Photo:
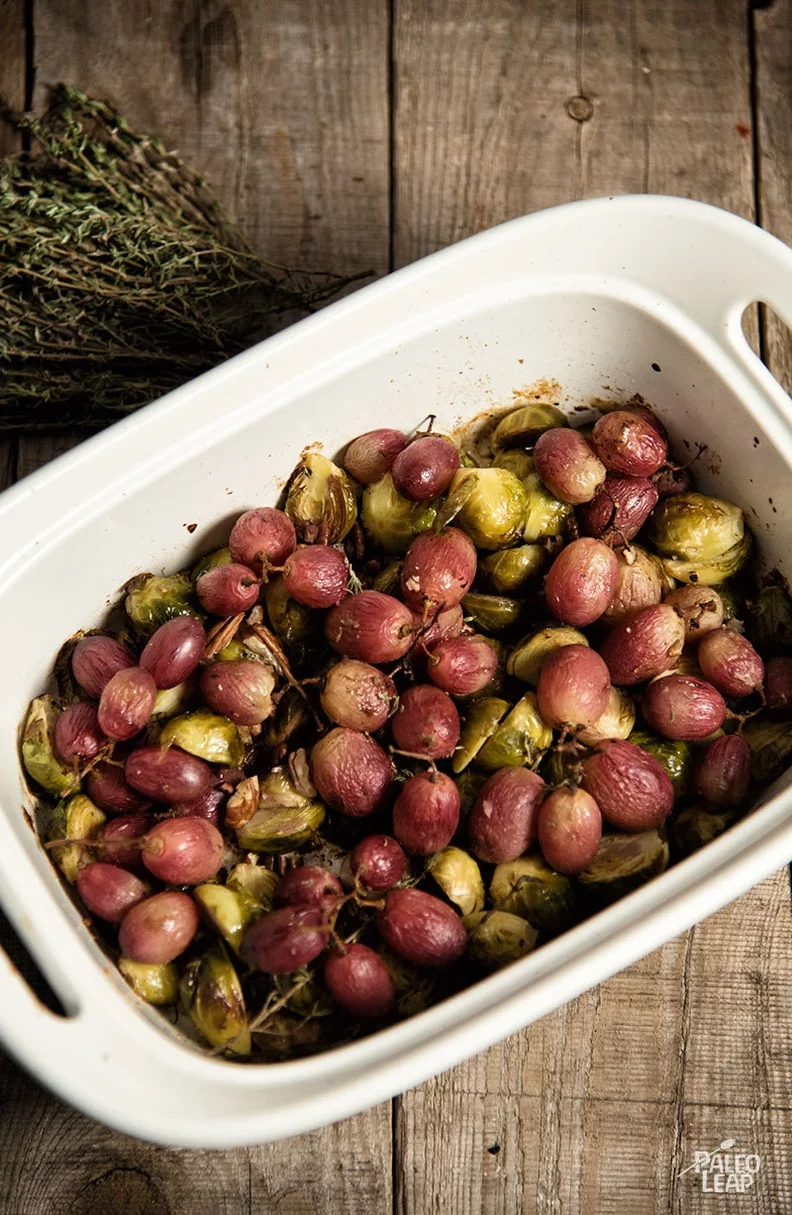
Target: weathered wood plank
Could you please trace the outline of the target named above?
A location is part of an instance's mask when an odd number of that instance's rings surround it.
[[[0,90],[15,108],[23,109],[25,100],[26,57],[25,52],[25,11],[24,0],[0,0]],[[0,123],[0,156],[18,150],[19,141],[5,124]]]
[[[792,7],[788,0],[776,0],[770,7],[754,11],[758,153],[759,218],[763,226],[787,243],[792,245]],[[772,371],[788,392],[792,392],[792,343],[789,326],[772,313],[766,316],[765,337],[765,358]]]
[[[462,0],[397,0],[395,30],[394,251],[397,265],[503,219],[572,198],[631,191],[667,192],[703,199],[753,218],[750,59],[744,5],[738,0],[700,4],[590,0],[580,3],[522,5],[518,0],[492,0],[474,5]],[[717,1089],[721,1103],[741,1109],[780,1109],[788,1065],[783,1032],[763,998],[748,999],[745,992],[784,981],[789,955],[788,894],[784,875],[513,1040],[397,1102],[397,1204],[399,1211],[654,1211],[697,1209],[698,1198],[672,1179],[698,1140],[694,1111]],[[759,1040],[778,1063],[778,1087],[769,1079],[757,1098],[755,1067]],[[721,977],[719,998],[702,978],[706,958]],[[743,1150],[771,1151],[756,1118],[756,1131]],[[765,1195],[787,1193],[789,1180],[780,1168]],[[769,916],[780,927],[769,939],[762,928]],[[753,925],[750,934],[735,932],[736,923]],[[712,1037],[716,1022],[721,1055]]]
[[[158,134],[208,177],[259,253],[277,263],[351,272],[387,270],[389,257],[389,191],[388,2],[274,0],[265,7],[248,0],[127,4],[114,0],[100,6],[75,6],[67,0],[36,0],[36,105],[44,103],[47,87],[60,79],[115,102],[134,125]],[[259,1209],[288,1215],[385,1215],[391,1211],[391,1103],[333,1127],[274,1147],[218,1153],[155,1149],[99,1127],[49,1096],[10,1063],[0,1064],[0,1107],[9,1111],[0,1143],[0,1191],[13,1215],[43,1215],[56,1209],[86,1215],[118,1209],[141,1215],[238,1215]],[[20,441],[19,474],[26,474],[74,444],[76,435]]]

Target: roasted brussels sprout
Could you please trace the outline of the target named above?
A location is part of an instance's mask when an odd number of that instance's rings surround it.
[[[211,923],[236,954],[239,950],[244,934],[249,926],[264,914],[264,907],[244,889],[236,889],[213,883],[205,883],[194,888],[193,895]]]
[[[226,885],[230,890],[246,894],[254,902],[260,905],[266,911],[271,911],[273,904],[273,894],[278,881],[278,874],[262,865],[258,865],[248,862],[242,862],[234,867],[228,875]]]
[[[162,747],[177,746],[182,750],[212,763],[234,767],[241,765],[245,756],[245,746],[237,726],[227,718],[203,709],[167,720],[162,728],[159,741]]]
[[[558,499],[547,489],[536,471],[532,469],[523,479],[528,498],[523,529],[523,539],[530,544],[544,538],[562,535],[568,520],[573,516],[573,506]]]
[[[743,732],[743,736],[751,749],[751,770],[753,778],[760,784],[765,784],[775,779],[787,766],[792,756],[792,721],[767,719],[760,716],[748,722]]]
[[[469,814],[490,774],[471,767],[467,767],[455,780],[460,797],[460,811],[463,816]]]
[[[431,1004],[435,985],[435,979],[431,972],[414,967],[402,959],[383,944],[377,950],[387,967],[396,988],[397,996],[396,1010],[399,1018],[407,1018],[421,1012]]]
[[[372,579],[372,589],[379,591],[381,593],[399,596],[400,592],[401,573],[403,565],[402,561],[391,561]]]
[[[303,662],[322,645],[323,639],[320,615],[299,603],[290,596],[282,577],[279,575],[269,579],[263,588],[263,598],[271,628],[289,657],[299,664]]]
[[[470,536],[477,548],[493,551],[508,547],[522,534],[528,505],[528,492],[520,479],[507,469],[491,467],[459,470],[452,481],[448,498],[438,515],[436,527],[444,526],[455,519],[457,525]]]
[[[499,595],[512,595],[524,590],[526,586],[541,570],[544,560],[544,550],[538,544],[525,544],[515,548],[503,549],[488,556],[479,563],[479,568],[485,575],[492,590]]]
[[[663,561],[664,568],[671,577],[683,582],[696,582],[705,585],[718,585],[736,573],[746,560],[751,548],[750,534],[746,531],[743,512],[739,507],[723,500],[693,492],[689,492],[664,498],[652,514],[650,525],[650,536]]]
[[[184,1012],[188,1015],[199,1032],[211,1046],[224,1049],[235,1055],[249,1055],[251,1051],[251,1038],[247,1026],[247,1017],[244,998],[238,976],[224,947],[218,943],[209,948],[201,957],[189,963],[182,977],[180,988],[180,996]]]
[[[535,766],[546,750],[551,746],[553,739],[552,729],[545,723],[538,711],[536,694],[528,692],[518,701],[477,753],[476,761],[479,766],[490,771],[509,766]]]
[[[565,744],[553,747],[543,758],[540,769],[540,773],[547,784],[552,787],[557,787],[565,784],[576,785],[581,781],[583,764],[590,752],[575,745]]]
[[[469,934],[468,945],[468,954],[473,961],[489,969],[499,969],[527,955],[535,946],[538,934],[536,929],[522,917],[502,910],[479,911],[465,917],[464,922]]]
[[[593,725],[577,732],[577,738],[587,746],[595,746],[597,742],[612,739],[628,739],[633,730],[636,718],[635,706],[630,696],[622,688],[612,687],[609,696],[608,706],[603,714]]]
[[[299,971],[295,974],[274,976],[275,988],[283,995],[289,995],[284,1006],[291,1012],[301,1017],[310,1019],[332,1015],[336,1010],[336,1006],[323,982],[315,974],[308,978],[306,982],[297,987],[295,980],[308,973]]]
[[[153,719],[166,719],[185,712],[195,697],[196,691],[196,684],[194,680],[187,680],[171,688],[158,690],[152,715]]]
[[[718,588],[718,594],[723,607],[723,622],[727,623],[734,619],[742,621],[746,616],[746,605],[744,596],[733,586],[726,584],[721,584]]]
[[[690,787],[695,763],[695,758],[690,743],[685,741],[665,739],[644,730],[637,730],[630,734],[629,741],[651,755],[663,766],[673,785],[675,797],[679,797],[687,793]]]
[[[180,616],[203,616],[197,604],[192,583],[185,574],[161,576],[145,573],[133,578],[126,586],[125,611],[139,639],[148,639],[163,623]]]
[[[178,972],[173,963],[140,963],[122,955],[118,962],[119,970],[136,995],[149,1004],[157,1006],[175,1004],[178,998]]]
[[[792,602],[786,591],[779,585],[770,585],[761,589],[756,600],[751,607],[747,622],[749,639],[764,658],[778,657],[792,653]]]
[[[478,628],[487,633],[497,633],[509,628],[518,620],[523,610],[524,605],[521,600],[501,596],[470,592],[462,600],[462,607],[466,617],[470,618]]]
[[[483,697],[473,702],[465,715],[461,729],[460,739],[452,759],[452,770],[458,774],[464,771],[473,761],[487,741],[494,733],[510,708],[508,701],[495,697]]]
[[[594,859],[585,871],[578,875],[577,880],[594,901],[600,904],[609,903],[636,889],[665,870],[669,860],[669,845],[658,829],[634,834],[613,833],[604,835]]]
[[[314,451],[306,451],[288,483],[285,511],[294,524],[300,539],[307,543],[335,544],[344,539],[357,519],[357,508],[354,487],[347,473],[324,456]]]
[[[460,913],[464,916],[480,910],[484,907],[484,884],[478,864],[470,854],[452,844],[433,857],[428,863],[429,871],[448,899],[459,908]]]
[[[285,772],[276,770],[261,779],[259,805],[250,819],[236,830],[239,844],[244,850],[278,854],[291,851],[308,842],[324,820],[325,808],[322,802],[309,799],[297,790]]]
[[[55,754],[53,741],[54,729],[58,714],[50,695],[34,698],[29,707],[22,738],[22,757],[25,769],[33,781],[47,791],[60,796],[76,790],[80,783],[76,772],[61,762]]]
[[[491,880],[489,892],[495,908],[525,918],[544,936],[554,936],[569,926],[575,917],[573,887],[569,878],[552,870],[544,861],[539,850],[535,850],[513,861],[500,864],[496,867]]]
[[[493,466],[505,469],[515,474],[521,481],[525,481],[534,471],[534,462],[532,457],[522,449],[515,448],[498,452],[493,461]]]
[[[507,673],[534,687],[538,685],[539,675],[544,663],[553,651],[564,646],[573,645],[589,646],[589,641],[583,633],[569,626],[563,625],[549,625],[526,637],[513,648],[507,663]]]
[[[297,688],[289,687],[279,699],[273,716],[265,721],[263,738],[266,745],[276,752],[276,758],[280,758],[290,739],[311,720],[306,703]]]
[[[498,451],[510,448],[531,447],[540,434],[548,429],[568,425],[568,420],[559,408],[549,403],[535,402],[516,409],[504,416],[497,425],[491,439],[493,450]]]
[[[432,501],[426,502],[416,502],[405,497],[396,490],[390,472],[378,481],[366,487],[362,497],[361,516],[364,528],[371,541],[389,554],[405,554],[415,536],[431,529],[437,516],[437,503]],[[378,590],[384,591],[383,586],[376,586]]]
[[[40,832],[48,841],[61,840],[90,841],[96,839],[106,820],[105,814],[84,794],[76,793],[53,808],[40,810]],[[93,850],[84,842],[77,842],[53,848],[56,863],[70,883],[74,883],[80,870],[94,858]]]
[[[223,547],[208,553],[201,557],[193,566],[190,571],[190,579],[194,587],[200,575],[207,571],[222,565],[230,564],[233,561],[229,547]]]
[[[739,817],[739,811],[735,809],[724,809],[712,812],[696,804],[686,808],[672,819],[672,836],[675,852],[681,858],[688,856],[727,830]]]

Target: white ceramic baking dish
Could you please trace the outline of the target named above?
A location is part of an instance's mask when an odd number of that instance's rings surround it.
[[[700,469],[702,486],[746,508],[766,563],[789,571],[792,548],[792,403],[745,343],[740,323],[744,307],[759,298],[792,321],[792,251],[741,219],[700,204],[663,197],[626,197],[573,204],[527,217],[472,238],[360,291],[168,396],[26,479],[0,498],[0,623],[3,695],[0,710],[0,902],[66,1008],[63,1018],[42,1007],[6,957],[0,953],[0,1038],[19,1060],[60,1095],[102,1121],[142,1138],[178,1145],[220,1147],[278,1139],[339,1119],[412,1086],[521,1028],[660,945],[764,878],[792,857],[792,800],[786,776],[765,794],[762,807],[705,850],[526,959],[407,1022],[319,1057],[274,1065],[236,1065],[199,1053],[134,997],[90,937],[29,827],[17,754],[18,725],[28,700],[42,688],[63,637],[96,620],[132,572],[177,568],[222,539],[232,518],[250,505],[272,502],[304,445],[319,438],[331,452],[362,430],[381,425],[413,426],[432,411],[446,429],[542,377],[557,380],[565,407],[641,393],[655,405],[679,447],[682,438],[711,444]]]

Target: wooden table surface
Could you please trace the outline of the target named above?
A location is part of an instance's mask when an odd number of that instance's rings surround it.
[[[705,200],[749,217],[792,242],[792,10],[789,0],[752,4],[745,0],[82,0],[0,0],[0,86],[19,104],[37,105],[59,79],[113,100],[137,128],[158,133],[209,177],[260,253],[277,262],[346,272],[387,272],[463,236],[525,212],[580,197],[625,192],[663,192]],[[251,1211],[287,1215],[443,1215],[721,1213],[769,1215],[792,1210],[792,963],[788,872],[783,871],[692,931],[512,1039],[418,1089],[346,1122],[279,1145],[225,1152],[191,1152],[147,1146],[96,1125],[46,1093],[7,1059],[0,1061],[0,1209],[4,1215],[240,1215]],[[744,1194],[706,1194],[695,1171],[680,1175],[696,1149],[713,1149],[725,1139],[762,1158],[755,1185]],[[76,437],[0,444],[0,474],[8,481],[31,470],[76,441]],[[770,316],[760,334],[765,358],[781,379],[792,366],[786,330]]]

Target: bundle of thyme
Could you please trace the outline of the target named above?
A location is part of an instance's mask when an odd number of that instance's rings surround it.
[[[78,425],[99,428],[244,349],[333,296],[351,280],[334,275],[290,271],[258,259],[231,224],[201,178],[152,136],[136,134],[113,108],[64,85],[58,85],[43,118],[17,113],[0,100],[0,113],[30,142],[30,150],[0,162],[0,433]]]

